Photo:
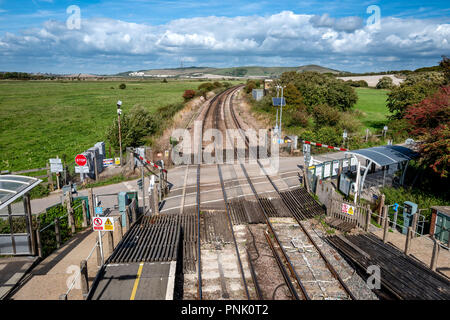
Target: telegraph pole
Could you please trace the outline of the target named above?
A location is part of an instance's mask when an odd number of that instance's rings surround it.
[[[117,103],[117,107],[118,121],[119,141],[120,155],[120,166],[122,167],[123,162],[122,156],[122,152],[121,135],[121,125],[120,116],[122,112],[121,107],[122,103],[123,102],[119,100]]]

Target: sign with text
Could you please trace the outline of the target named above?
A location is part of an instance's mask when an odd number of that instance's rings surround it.
[[[103,161],[103,165],[104,167],[108,167],[114,165],[114,159],[110,158],[112,159],[104,159]]]
[[[95,217],[93,221],[93,230],[96,231],[114,231],[114,218],[112,217]]]
[[[63,172],[63,165],[61,159],[56,158],[54,159],[49,159],[50,165],[50,171],[53,173]]]
[[[89,173],[89,166],[75,166],[75,173]]]

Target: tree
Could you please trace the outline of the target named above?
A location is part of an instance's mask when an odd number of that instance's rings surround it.
[[[440,88],[436,93],[417,104],[408,108],[404,117],[408,121],[412,128],[411,132],[419,137],[422,141],[420,145],[420,163],[425,165],[431,168],[442,177],[448,177],[448,170],[450,159],[450,86]]]
[[[286,102],[286,111],[294,113],[296,111],[300,109],[303,110],[305,107],[303,102],[303,98],[299,90],[291,83],[289,83],[284,90],[284,95]]]
[[[406,111],[405,117],[411,125],[412,129],[412,134],[419,135],[429,133],[441,125],[450,122],[450,86],[442,87],[439,91],[415,105],[409,107]]]
[[[126,85],[127,84],[123,83],[119,85],[119,89],[126,89]]]
[[[394,86],[393,81],[391,77],[383,76],[378,82],[376,86],[377,89],[390,89]]]
[[[337,79],[333,76],[322,74],[315,72],[306,72],[298,73],[294,71],[283,73],[280,78],[281,85],[287,85],[291,83],[296,87],[303,97],[303,103],[307,106],[310,114],[314,105],[325,104],[343,111],[351,109],[357,100],[357,95],[351,86],[343,81]]]
[[[316,127],[319,128],[325,126],[333,126],[337,125],[340,119],[340,111],[335,108],[333,108],[327,105],[323,104],[324,105],[318,105],[314,107],[313,117],[314,117]]]
[[[421,75],[410,74],[401,85],[394,88],[388,93],[387,104],[389,111],[394,114],[390,117],[393,119],[402,119],[407,108],[420,102],[428,96],[434,93],[443,82],[443,78],[433,77],[434,76],[429,77]]]

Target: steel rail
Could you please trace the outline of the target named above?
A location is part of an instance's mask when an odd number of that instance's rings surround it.
[[[272,226],[265,208],[251,180],[245,167],[240,159],[239,160],[240,166],[253,193],[257,200],[265,219],[265,221],[276,240],[280,248],[287,263],[292,276],[294,277],[301,291],[303,296],[307,300],[311,300],[297,273],[295,269],[286,252],[282,246],[280,241]],[[235,125],[238,129],[242,129],[238,123],[233,111],[231,98],[230,100],[230,109],[232,117],[235,122]],[[287,271],[282,263],[278,265],[282,268],[283,278]],[[248,144],[248,137],[242,136],[245,138],[247,147],[250,151]],[[285,283],[290,287],[292,286],[292,283]],[[299,299],[298,295],[296,294],[293,296],[297,299]],[[227,126],[226,119],[225,121],[225,126]]]
[[[349,296],[351,299],[356,300],[356,298],[332,265],[328,259],[306,229],[300,219],[294,214],[294,217],[303,231],[314,246],[325,263],[327,267],[332,274],[338,281],[341,285],[344,290]],[[247,178],[247,179],[252,190],[259,202],[265,216],[267,222],[271,231],[275,237],[287,260],[289,259],[277,237],[276,233],[275,233],[265,211],[265,209],[261,202],[261,200],[249,178],[248,174],[245,168],[241,162],[240,164],[242,169]],[[283,200],[284,200],[279,189],[276,186],[270,177],[265,171],[258,158],[256,158],[258,164],[260,168],[264,171],[265,175],[273,187]],[[234,112],[233,104],[230,100],[230,111],[232,115],[232,118],[236,128],[241,129],[241,127]],[[304,288],[299,279],[292,265],[289,260],[289,268],[292,267],[297,281],[302,288],[302,292]],[[250,153],[248,137],[244,136],[242,132],[240,131],[244,138]],[[291,205],[287,205],[288,209],[292,211]],[[283,177],[280,176],[283,181]],[[304,293],[306,294],[306,290]]]
[[[217,163],[217,167],[220,180],[221,187],[226,209],[227,215],[230,231],[232,236],[235,249],[241,274],[242,281],[248,300],[250,300],[250,296],[246,279],[245,280],[245,275],[241,259],[239,250],[236,239],[235,234],[233,227],[230,209],[228,201],[223,177],[222,173],[221,164]],[[214,124],[217,130],[219,128],[218,123],[220,111],[220,107],[223,106],[223,97],[228,95],[230,92],[234,92],[237,88],[233,88],[226,91],[220,95],[216,104],[214,118]],[[216,152],[216,142],[214,151]]]

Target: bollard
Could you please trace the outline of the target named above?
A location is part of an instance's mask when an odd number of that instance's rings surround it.
[[[84,298],[86,298],[89,291],[88,275],[87,262],[86,260],[82,260],[80,264],[80,268],[81,286],[82,294]]]
[[[405,251],[404,251],[406,255],[409,255],[411,239],[412,237],[412,228],[410,227],[408,227],[407,235],[406,240],[405,247]]]
[[[88,226],[87,211],[86,203],[83,199],[82,204],[82,213],[83,217],[82,226],[84,228]]]
[[[55,218],[54,222],[55,224],[55,232],[56,238],[57,248],[60,248],[61,242],[60,226],[59,222],[59,218]]]
[[[437,262],[439,254],[440,248],[440,247],[438,242],[433,236],[432,239],[434,242],[433,250],[432,255],[430,267],[432,271],[436,271],[437,266]]]
[[[387,213],[384,216],[384,224],[383,228],[384,226],[383,239],[383,243],[387,243],[387,238],[389,227],[389,217]]]
[[[106,234],[107,234],[108,250],[108,256],[109,256],[113,253],[114,249],[114,243],[113,232],[111,231],[107,231]]]

